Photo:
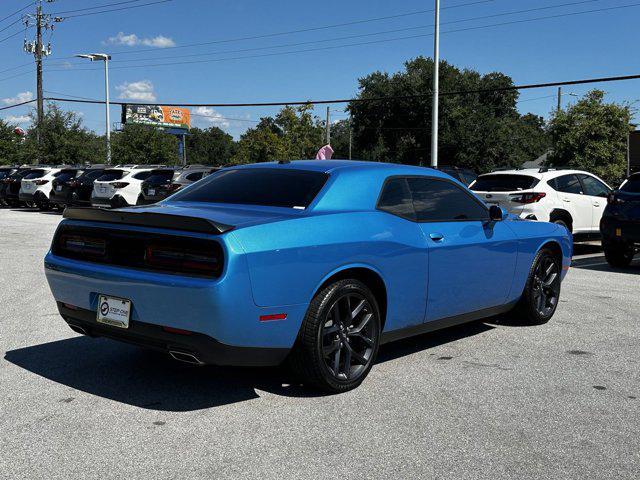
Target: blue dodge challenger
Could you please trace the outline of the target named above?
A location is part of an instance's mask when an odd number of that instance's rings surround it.
[[[175,359],[191,363],[246,366],[275,365],[287,361],[306,384],[338,393],[359,386],[372,367],[382,343],[511,311],[522,321],[535,325],[549,321],[558,306],[561,282],[569,268],[573,241],[566,228],[551,223],[523,221],[494,206],[489,208],[461,183],[434,169],[391,164],[335,160],[264,163],[226,168],[154,205],[111,210],[67,208],[45,259],[46,276],[62,317],[74,331],[88,336],[107,337],[167,352]]]

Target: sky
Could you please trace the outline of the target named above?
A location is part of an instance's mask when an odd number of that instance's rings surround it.
[[[45,12],[64,19],[44,39],[51,42],[52,55],[44,61],[44,95],[104,99],[104,65],[72,57],[76,53],[102,52],[110,54],[110,94],[112,100],[157,103],[224,103],[314,100],[354,97],[358,91],[358,79],[375,71],[398,72],[409,58],[433,55],[433,1],[329,0],[322,2],[239,0],[96,0],[57,0],[43,4]],[[517,85],[640,73],[640,57],[635,53],[639,41],[640,0],[441,0],[441,58],[461,68],[469,68],[484,73],[499,71],[511,76]],[[30,4],[32,0],[3,0],[0,7],[0,108],[33,98],[37,89],[33,57],[23,51],[24,27],[12,13]],[[194,126],[217,125],[237,138],[263,116],[276,114],[278,107],[240,108],[192,108]],[[564,87],[563,106],[595,87],[605,90],[609,101],[634,103],[640,99],[640,79],[625,82]],[[531,112],[548,118],[556,103],[556,87],[522,91],[518,108],[523,113]],[[105,128],[104,106],[64,103],[63,108],[78,112],[87,128],[102,134]],[[31,105],[0,111],[0,118],[26,126]],[[333,119],[345,118],[344,105],[331,105]],[[120,106],[111,106],[112,123],[120,119]],[[26,30],[27,40],[33,39],[34,29]],[[324,115],[324,107],[316,109],[318,115]]]

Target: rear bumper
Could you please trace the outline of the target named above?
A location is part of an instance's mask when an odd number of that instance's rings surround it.
[[[96,321],[96,312],[91,310],[67,308],[63,303],[57,302],[58,309],[62,317],[73,330],[94,337],[104,337],[167,353],[173,352],[191,355],[203,364],[226,366],[273,366],[281,364],[290,350],[285,348],[243,347],[227,345],[207,335],[195,332],[188,335],[167,332],[161,326],[132,320],[128,329],[122,329],[101,324]]]
[[[634,221],[622,220],[609,216],[603,216],[600,225],[600,230],[602,235],[603,241],[624,241],[636,243],[640,243],[640,221]]]
[[[34,195],[34,193],[26,193],[20,192],[18,195],[18,199],[21,201],[25,201],[25,202],[29,201],[33,201],[35,200]]]
[[[91,206],[101,208],[116,208],[118,205],[117,196],[109,198],[103,197],[98,197],[92,196],[90,202]]]
[[[160,201],[165,199],[167,197],[161,197],[157,196],[153,197],[146,197],[143,195],[141,195],[138,200],[137,204],[140,205],[147,205],[154,204]]]

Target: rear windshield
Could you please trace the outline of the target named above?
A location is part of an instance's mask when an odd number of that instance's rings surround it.
[[[106,182],[121,179],[124,175],[125,172],[123,170],[113,169],[108,169],[110,170],[105,170],[101,176],[96,179],[96,181],[102,182]]]
[[[0,179],[6,178],[7,177],[11,174],[11,170],[9,169],[0,169]]]
[[[250,168],[246,169],[229,169],[214,173],[198,184],[173,196],[171,200],[180,201],[243,204],[285,207],[292,208],[296,207],[303,208],[308,207],[325,183],[328,177],[326,173],[288,169],[265,168]]]
[[[28,179],[26,180],[39,178],[45,175],[46,171],[38,169],[39,170],[31,170],[28,174],[23,177],[23,179]]]
[[[76,177],[77,171],[75,170],[64,170],[55,174],[54,175],[57,181],[62,182],[68,181]]]
[[[174,170],[156,170],[151,172],[149,176],[146,180],[147,183],[158,184],[164,183],[173,179],[174,175]]]
[[[632,193],[640,193],[640,174],[636,174],[629,177],[629,178],[620,189],[622,191]]]
[[[103,175],[104,171],[103,169],[97,169],[95,170],[88,170],[83,172],[78,178],[80,180],[94,180]]]
[[[540,182],[537,178],[525,175],[499,174],[487,174],[478,177],[475,182],[470,188],[475,191],[500,192],[517,191],[530,189],[536,186]]]

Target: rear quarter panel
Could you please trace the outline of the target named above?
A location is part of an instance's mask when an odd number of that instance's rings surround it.
[[[301,304],[307,305],[323,282],[336,272],[353,267],[365,267],[377,272],[384,281],[387,291],[387,315],[385,331],[423,323],[426,303],[428,254],[424,238],[417,224],[382,212],[370,211],[346,213],[327,213],[245,228],[233,232],[247,256],[254,300],[258,306]]]

